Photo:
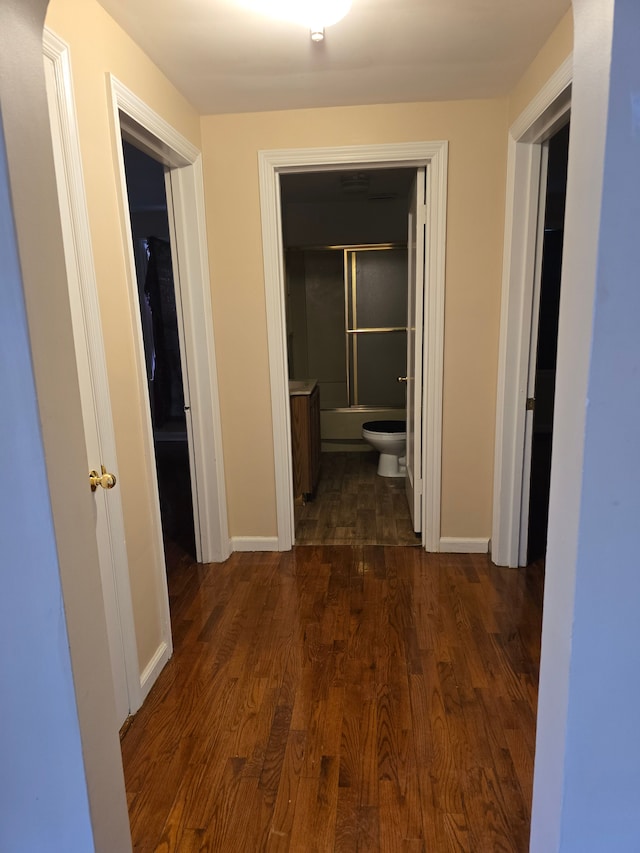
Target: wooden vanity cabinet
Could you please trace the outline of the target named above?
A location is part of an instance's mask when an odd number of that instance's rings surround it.
[[[301,497],[307,500],[313,497],[318,483],[320,468],[321,449],[319,388],[317,382],[312,385],[311,390],[290,393],[291,428],[292,440],[293,476],[294,498]]]

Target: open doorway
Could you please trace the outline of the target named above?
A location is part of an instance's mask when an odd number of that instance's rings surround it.
[[[520,564],[525,565],[543,557],[546,552],[553,431],[553,421],[560,293],[568,160],[569,124],[565,124],[544,145],[541,178],[541,208],[538,250],[539,283],[534,292],[534,315],[528,401],[528,411],[531,448],[528,489],[524,488]]]
[[[104,463],[117,476],[118,488],[96,491],[96,522],[108,639],[114,682],[117,718],[120,723],[138,710],[172,652],[169,604],[152,436],[149,417],[144,429],[139,477],[146,481],[153,499],[151,508],[153,533],[150,545],[150,573],[147,599],[156,603],[159,626],[157,644],[147,659],[138,659],[139,643],[131,591],[132,577],[138,566],[129,563],[124,530],[124,511],[119,497],[124,480],[118,469],[102,327],[84,187],[79,166],[81,158],[74,106],[68,48],[45,29],[44,43],[45,67],[70,295],[87,452],[87,471]],[[225,498],[215,352],[204,219],[204,198],[200,152],[121,83],[109,75],[115,141],[121,140],[121,133],[148,151],[167,169],[165,179],[171,188],[172,234],[181,273],[180,286],[190,392],[190,430],[198,479],[194,484],[197,497],[200,561],[224,561],[230,554]],[[138,295],[122,148],[119,144],[115,150],[119,164],[117,193],[123,243],[127,257],[127,278],[132,318],[138,313]],[[142,331],[134,325],[125,331],[135,338],[134,372],[140,400],[148,393]]]
[[[572,59],[571,54],[550,78],[509,129],[508,144],[507,195],[497,397],[493,516],[491,546],[492,561],[499,565],[514,567],[527,564],[530,471],[533,423],[532,402],[535,398],[535,359],[537,348],[538,301],[535,295],[536,285],[539,291],[543,229],[540,224],[544,221],[548,141],[568,124],[571,104]]]
[[[363,423],[384,422],[406,433],[408,215],[416,168],[398,168],[310,172],[281,175],[282,235],[285,274],[287,362],[291,396],[295,534],[296,544],[336,544],[356,541],[368,544],[420,545],[420,537],[415,534],[405,492],[404,476],[378,476],[378,453],[363,439]],[[314,460],[308,479],[300,478],[300,458]],[[312,445],[304,447],[305,419],[312,425],[305,433]]]
[[[166,552],[176,547],[196,559],[196,544],[185,403],[184,380],[179,327],[182,321],[176,293],[165,180],[165,169],[163,165],[123,139],[123,151],[143,342],[160,505],[163,539]]]
[[[420,311],[424,328],[424,343],[418,361],[423,379],[421,401],[415,409],[420,438],[421,458],[413,462],[420,479],[414,479],[414,490],[421,495],[420,521],[423,547],[429,551],[439,551],[441,546],[442,419],[443,405],[444,317],[448,143],[441,141],[303,149],[272,149],[258,152],[266,307],[275,471],[277,540],[263,540],[259,546],[268,549],[289,550],[294,542],[294,516],[291,483],[293,479],[291,445],[292,429],[288,370],[286,360],[286,317],[280,181],[283,175],[314,171],[410,168],[425,169],[424,193],[420,204],[425,261],[419,267],[424,275],[424,311]]]

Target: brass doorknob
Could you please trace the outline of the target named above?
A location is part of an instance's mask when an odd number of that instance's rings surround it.
[[[95,492],[99,485],[100,486],[105,489],[112,489],[116,484],[116,478],[114,474],[108,473],[104,465],[101,465],[101,475],[95,470],[90,471],[89,476],[91,491]]]

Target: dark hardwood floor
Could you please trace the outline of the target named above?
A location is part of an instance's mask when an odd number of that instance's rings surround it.
[[[295,507],[295,525],[296,544],[369,544],[392,545],[420,545],[420,536],[414,533],[405,492],[404,478],[390,478],[377,476],[378,453],[365,452],[322,452],[321,475],[315,498],[305,504],[298,502]]]
[[[197,566],[178,551],[170,552],[169,580],[175,652],[122,741],[134,851],[252,853],[256,851],[319,851],[527,852],[529,832],[543,578],[541,563],[524,570],[496,569],[485,555],[428,555],[418,548],[367,546],[307,546],[285,553],[235,554],[223,565]]]

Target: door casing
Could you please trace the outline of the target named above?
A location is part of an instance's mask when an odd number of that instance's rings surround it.
[[[166,188],[172,203],[169,217],[175,242],[173,264],[179,276],[184,339],[185,368],[188,376],[196,473],[197,507],[201,551],[197,558],[202,562],[224,561],[230,553],[223,465],[221,431],[205,219],[201,153],[195,147],[110,73],[109,76],[113,120],[112,125],[113,143],[119,166],[118,193],[124,246],[126,251],[129,292],[133,316],[139,313],[135,267],[128,211],[125,170],[120,137],[124,137],[167,168]],[[137,372],[143,399],[147,396],[144,350],[141,329],[136,328]],[[147,465],[155,469],[151,425],[148,417]]]
[[[492,561],[498,565],[517,567],[519,563],[521,519],[524,474],[526,403],[532,334],[533,303],[542,158],[542,145],[565,123],[570,110],[573,58],[570,54],[511,127],[509,133],[508,146],[504,252],[496,414],[493,515],[491,547]]]
[[[445,140],[415,143],[321,148],[265,150],[258,153],[270,377],[276,490],[277,550],[290,550],[294,541],[294,522],[292,493],[291,432],[289,408],[285,305],[284,264],[282,241],[280,188],[279,175],[285,173],[346,169],[425,167],[429,170],[427,206],[428,212],[424,318],[426,344],[423,357],[423,379],[425,387],[422,422],[424,495],[423,502],[422,543],[427,551],[440,551],[444,310],[448,145]]]

